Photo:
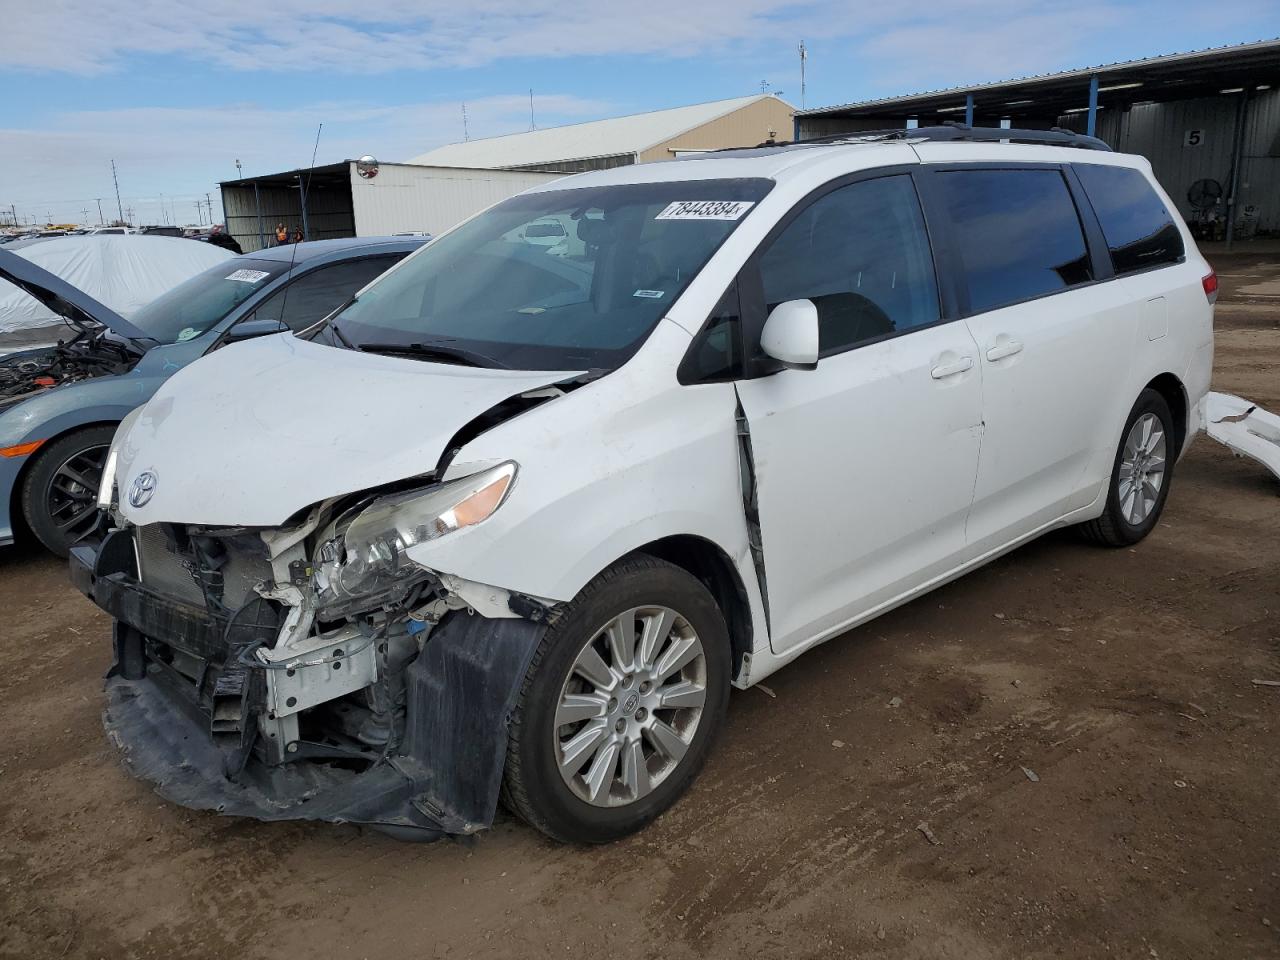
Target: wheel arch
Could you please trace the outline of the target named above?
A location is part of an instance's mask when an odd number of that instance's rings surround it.
[[[1184,385],[1176,375],[1166,372],[1155,377],[1147,383],[1144,389],[1151,389],[1160,394],[1169,407],[1174,421],[1174,436],[1176,453],[1180,454],[1184,448],[1187,437],[1189,409],[1189,403]]]
[[[656,557],[681,568],[704,584],[711,593],[724,616],[730,639],[733,677],[737,679],[742,676],[754,643],[754,630],[749,597],[741,576],[728,554],[716,544],[702,537],[687,534],[668,536],[651,542],[630,551]]]

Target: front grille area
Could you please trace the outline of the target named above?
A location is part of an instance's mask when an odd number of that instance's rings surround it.
[[[216,605],[220,602],[225,611],[233,612],[258,596],[254,589],[257,583],[272,580],[270,565],[265,546],[255,534],[240,534],[229,536],[193,535],[179,525],[155,523],[135,528],[140,581],[158,593],[191,605],[208,608],[206,589]]]

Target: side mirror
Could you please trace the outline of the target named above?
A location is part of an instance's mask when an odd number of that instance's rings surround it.
[[[235,342],[290,331],[289,326],[282,321],[274,319],[247,319],[236,324],[229,329],[224,336],[224,342]]]
[[[817,307],[810,299],[798,299],[783,302],[774,307],[767,318],[761,334],[761,348],[764,353],[789,368],[802,369],[815,369],[819,356],[819,321]]]

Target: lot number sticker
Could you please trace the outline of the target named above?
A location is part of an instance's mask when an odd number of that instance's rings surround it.
[[[755,204],[751,201],[723,201],[677,201],[670,204],[656,216],[654,220],[672,220],[691,219],[729,221],[737,221]]]
[[[268,276],[268,272],[260,271],[249,269],[237,269],[225,279],[236,281],[250,283],[255,283],[260,281]]]

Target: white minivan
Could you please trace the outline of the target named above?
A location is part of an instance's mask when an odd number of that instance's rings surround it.
[[[473,833],[491,823],[499,803],[558,840],[604,842],[640,828],[675,801],[695,777],[721,727],[731,686],[750,687],[805,651],[1059,526],[1074,525],[1107,546],[1135,544],[1156,525],[1210,382],[1216,280],[1143,158],[1110,153],[1100,141],[1065,133],[939,128],[709,154],[566,177],[502,202],[435,239],[314,328],[228,346],[179,372],[119,428],[105,467],[100,532],[73,549],[72,578],[115,619],[105,725],[132,770],[178,804],[267,820],[298,818],[367,824],[407,838]],[[524,225],[569,223],[574,253],[519,241]]]

